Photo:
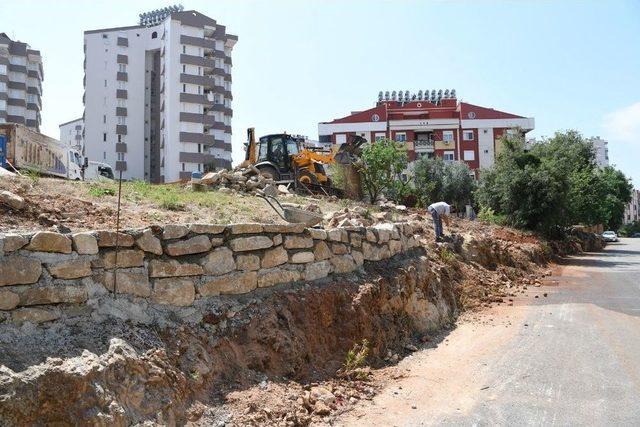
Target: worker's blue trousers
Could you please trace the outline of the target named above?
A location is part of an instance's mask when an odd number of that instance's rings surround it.
[[[434,208],[431,212],[433,220],[436,237],[436,238],[441,237],[443,236],[443,232],[442,221],[440,216],[438,212]]]

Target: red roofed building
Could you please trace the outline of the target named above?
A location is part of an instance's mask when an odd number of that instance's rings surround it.
[[[492,166],[496,155],[501,150],[500,137],[506,132],[517,132],[526,133],[534,128],[534,119],[458,101],[454,90],[441,90],[411,95],[407,92],[380,93],[376,106],[365,111],[353,112],[351,115],[328,122],[322,122],[318,125],[320,142],[339,144],[346,142],[353,135],[359,135],[370,141],[388,138],[406,143],[410,161],[414,160],[420,156],[441,157],[447,161],[464,160],[473,171]]]

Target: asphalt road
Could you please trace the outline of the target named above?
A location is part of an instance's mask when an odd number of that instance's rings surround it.
[[[398,426],[437,425],[503,425],[507,426],[534,425],[640,425],[640,239],[624,239],[619,243],[610,244],[603,253],[573,257],[545,287],[535,288],[513,306],[497,308],[486,314],[481,321],[463,323],[435,348],[423,350],[401,362],[397,368],[406,376],[393,381],[371,402],[364,402],[334,424],[341,425],[375,425]]]

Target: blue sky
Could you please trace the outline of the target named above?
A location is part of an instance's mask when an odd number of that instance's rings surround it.
[[[227,26],[227,31],[240,36],[233,55],[234,160],[243,157],[241,146],[247,126],[256,126],[257,135],[285,131],[317,137],[317,123],[373,106],[379,90],[455,89],[464,101],[536,118],[536,129],[530,136],[552,135],[556,130],[577,129],[587,136],[599,135],[610,140],[610,159],[640,186],[640,0],[621,1],[305,1],[197,1],[183,1],[185,8],[198,10]],[[41,50],[44,60],[43,132],[58,137],[58,124],[82,115],[83,30],[137,24],[137,13],[171,4],[154,1],[0,1],[0,30]]]

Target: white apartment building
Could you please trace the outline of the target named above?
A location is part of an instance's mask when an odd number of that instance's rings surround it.
[[[68,147],[76,150],[80,153],[84,153],[84,120],[82,117],[59,125],[60,136],[59,140],[67,145]]]
[[[588,139],[593,145],[595,156],[596,164],[601,167],[609,166],[608,141],[604,140],[598,136],[599,137],[593,137]]]
[[[122,171],[124,179],[140,179],[156,183],[189,179],[192,171],[206,171],[231,167],[231,65],[231,53],[238,36],[227,34],[225,28],[214,20],[196,11],[184,11],[179,7],[172,7],[140,15],[140,24],[136,26],[84,31],[85,64],[84,127],[85,154],[90,160],[109,163],[117,171]]]
[[[42,82],[44,78],[40,51],[31,49],[27,43],[11,40],[6,33],[0,33],[0,123],[16,123],[24,125],[30,129],[38,132],[41,123],[42,95]]]
[[[632,192],[632,198],[630,202],[625,206],[625,210],[623,220],[623,224],[628,224],[640,221],[640,191],[634,188]]]

